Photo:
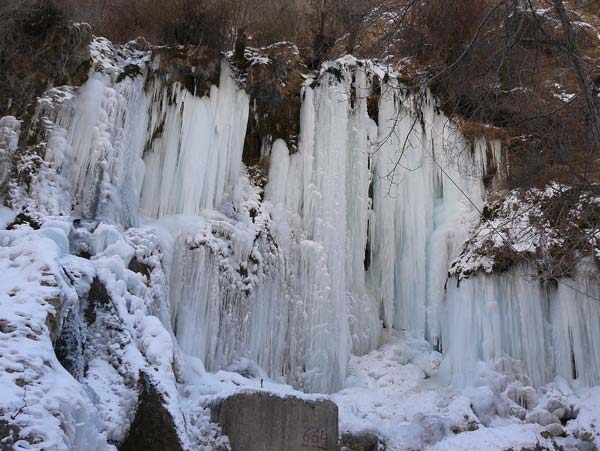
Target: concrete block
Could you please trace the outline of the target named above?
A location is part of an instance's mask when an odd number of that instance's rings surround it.
[[[306,400],[295,397],[285,397],[265,392],[241,392],[212,404],[211,409],[212,421],[220,425],[224,434],[228,436],[233,451],[338,451],[338,406],[330,400]]]

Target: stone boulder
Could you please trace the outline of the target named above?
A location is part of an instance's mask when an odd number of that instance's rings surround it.
[[[140,376],[139,384],[140,390],[138,405],[135,417],[126,438],[119,448],[119,451],[184,451],[182,447],[173,418],[165,406],[165,401],[148,376],[142,372]]]
[[[341,451],[381,451],[385,450],[385,444],[375,433],[366,432],[355,434],[348,432],[341,435]]]
[[[229,437],[232,451],[308,451],[313,450],[338,451],[338,406],[330,400],[307,400],[290,396],[284,397],[264,392],[241,392],[214,403],[211,407],[212,421],[220,425],[223,433]]]

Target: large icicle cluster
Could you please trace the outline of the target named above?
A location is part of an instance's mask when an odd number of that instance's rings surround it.
[[[448,325],[443,332],[446,355],[445,370],[450,379],[461,385],[473,383],[477,376],[472,370],[477,361],[493,361],[507,355],[521,361],[536,386],[548,383],[558,377],[575,381],[577,385],[597,385],[600,381],[600,298],[596,252],[598,228],[597,202],[593,196],[574,196],[570,187],[554,183],[542,189],[515,190],[502,193],[489,199],[479,225],[473,230],[460,255],[451,265],[452,280],[448,282],[447,299]],[[564,210],[562,222],[550,219],[549,206],[560,204]],[[450,327],[459,322],[466,327]],[[564,201],[569,196],[571,203]]]
[[[522,361],[529,375],[537,386],[550,382],[557,376],[587,386],[598,385],[600,381],[600,292],[595,275],[587,273],[583,268],[577,278],[567,278],[548,284],[535,280],[536,268],[525,262],[502,274],[481,275],[449,284],[447,305],[448,313],[447,324],[443,333],[446,350],[444,368],[450,380],[459,385],[467,385],[475,382],[477,361],[493,361],[507,355]]]
[[[45,161],[31,193],[40,210],[47,214],[68,216],[72,213],[87,218],[98,218],[127,227],[138,223],[138,201],[144,170],[141,154],[145,145],[147,122],[147,104],[143,88],[144,82],[143,77],[126,77],[118,82],[114,82],[117,65],[122,66],[132,61],[141,73],[148,54],[130,48],[116,54],[106,40],[95,40],[91,46],[97,70],[92,72],[89,80],[74,93],[72,89],[65,87],[52,90],[41,100],[34,121],[39,122],[45,136]]]
[[[242,151],[249,108],[248,95],[238,86],[225,60],[222,64],[219,87],[212,85],[209,97],[197,97],[177,83],[167,87],[161,80],[155,80],[149,91],[151,105],[149,129],[149,143],[143,155],[146,171],[141,197],[141,209],[144,214],[156,218],[166,215],[180,214],[197,215],[204,208],[212,209],[220,206],[227,192],[233,190],[240,175]]]
[[[472,145],[466,142],[458,130],[444,115],[437,113],[434,100],[428,95],[417,97],[405,96],[390,84],[384,86],[380,103],[378,142],[382,143],[375,157],[373,251],[373,267],[370,273],[371,286],[382,304],[384,326],[410,331],[414,335],[428,340],[439,346],[440,328],[444,318],[440,317],[449,261],[455,256],[477,217],[476,207],[482,203],[483,179],[487,152],[497,157],[497,144],[479,141]]]
[[[180,349],[188,356],[199,358],[210,372],[225,369],[273,379],[310,392],[334,392],[343,386],[350,356],[368,354],[396,329],[414,336],[434,356],[443,353],[443,372],[459,386],[473,383],[482,360],[519,359],[536,385],[558,376],[588,384],[600,383],[599,305],[573,294],[565,284],[593,291],[592,280],[580,275],[553,288],[526,280],[526,267],[515,267],[505,274],[486,274],[456,283],[447,272],[478,220],[485,193],[484,183],[502,162],[499,142],[467,142],[454,124],[440,112],[429,92],[410,92],[377,64],[346,58],[327,64],[303,85],[297,152],[281,139],[263,145],[263,157],[269,157],[268,181],[264,189],[250,182],[242,157],[250,100],[224,59],[219,82],[206,96],[196,96],[178,82],[156,75],[151,53],[126,47],[116,52],[105,40],[95,39],[92,51],[95,66],[87,83],[79,88],[59,87],[47,91],[33,120],[40,138],[39,149],[18,159],[16,173],[29,176],[31,183],[10,180],[11,206],[37,212],[40,224],[61,217],[61,231],[35,232],[62,245],[51,257],[72,268],[81,265],[79,290],[59,322],[73,331],[73,347],[117,324],[121,331],[105,343],[91,338],[87,347],[103,357],[70,368],[77,379],[88,384],[98,397],[82,401],[105,422],[100,442],[122,442],[133,411],[139,371],[152,369],[164,376],[158,387],[179,427],[175,373],[184,373],[173,355]],[[6,163],[15,151],[19,125],[12,117],[0,120],[0,179],[7,177]],[[95,280],[104,284],[112,302],[87,327],[82,325],[89,291]],[[140,259],[151,259],[156,274],[135,275]],[[108,364],[114,354],[124,358],[128,365]],[[20,238],[7,233],[1,237],[10,246]]]
[[[428,95],[419,98],[402,91],[393,78],[385,83],[379,104],[378,125],[368,114],[367,103],[372,91],[371,80],[378,72],[376,67],[349,59],[327,66],[318,78],[303,87],[298,151],[291,155],[283,141],[276,141],[271,149],[269,178],[263,208],[271,214],[273,234],[286,269],[287,281],[282,287],[270,278],[281,277],[281,273],[266,273],[264,280],[286,295],[287,308],[279,307],[270,315],[287,315],[287,347],[273,347],[270,352],[287,351],[288,366],[279,367],[280,375],[309,391],[332,391],[339,387],[344,377],[347,359],[351,352],[362,354],[378,346],[382,328],[380,313],[386,327],[406,328],[439,343],[441,335],[441,304],[448,263],[456,254],[476,216],[476,211],[460,190],[464,191],[478,203],[482,202],[482,180],[488,151],[497,156],[497,148],[488,149],[485,142],[479,142],[472,149],[444,116],[436,112],[434,102]],[[271,302],[270,295],[250,302]],[[268,348],[273,342],[266,341],[258,344]],[[207,336],[216,337],[217,329]]]

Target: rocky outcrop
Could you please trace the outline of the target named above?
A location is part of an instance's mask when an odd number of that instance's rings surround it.
[[[49,87],[63,85],[78,86],[87,80],[91,63],[89,45],[92,39],[91,28],[86,24],[63,24],[59,18],[45,17],[40,18],[32,17],[16,35],[13,45],[0,47],[0,116],[11,115],[21,118],[30,115],[33,111],[30,107],[35,106],[35,99]]]
[[[55,353],[59,362],[77,381],[82,381],[84,373],[84,361],[83,356],[84,346],[79,315],[75,308],[71,308],[65,316],[60,334],[54,345]]]
[[[270,393],[258,392],[246,393],[242,392],[221,400],[211,406],[212,421],[219,424],[224,434],[228,436],[233,451],[304,451],[311,450],[338,451],[338,406],[330,400],[307,400],[294,397],[281,397]]]
[[[304,80],[303,74],[307,73],[308,69],[304,63],[297,48],[293,43],[281,42],[261,49],[246,48],[243,59],[232,61],[238,69],[251,99],[250,106],[251,110],[249,117],[243,155],[244,162],[249,165],[257,163],[261,156],[261,149],[264,144],[271,145],[276,139],[284,139],[292,151],[297,147],[300,121],[301,93],[301,86]]]
[[[140,389],[138,406],[135,417],[127,437],[121,445],[118,451],[183,451],[172,416],[166,408],[163,397],[152,383],[147,375],[140,373],[139,385]]]
[[[13,449],[12,445],[19,440],[19,430],[15,425],[4,420],[0,419],[0,449]]]
[[[95,277],[92,282],[88,295],[87,304],[84,314],[85,319],[88,325],[90,325],[94,323],[96,319],[96,310],[98,306],[107,306],[110,301],[110,296],[107,291],[105,284],[97,277]]]
[[[174,82],[179,82],[192,94],[200,96],[209,95],[211,85],[219,85],[221,56],[215,50],[205,46],[171,47],[151,47],[141,40],[137,40],[136,47],[141,50],[152,50],[154,63],[150,74],[147,80],[147,84],[155,77]]]
[[[383,451],[386,449],[384,444],[376,434],[368,432],[358,434],[348,433],[350,432],[342,434],[340,442],[341,446],[341,451]]]

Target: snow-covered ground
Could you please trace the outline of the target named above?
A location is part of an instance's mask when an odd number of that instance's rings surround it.
[[[537,390],[517,380],[525,375],[503,373],[482,364],[479,386],[462,389],[456,389],[445,383],[437,374],[441,357],[428,343],[394,333],[382,347],[363,356],[351,358],[348,375],[341,391],[330,395],[305,394],[289,386],[270,381],[263,372],[248,362],[235,369],[249,377],[230,371],[207,373],[198,359],[187,358],[184,381],[180,386],[181,403],[188,416],[199,418],[212,401],[239,391],[262,391],[308,399],[329,398],[339,406],[340,422],[340,434],[348,432],[357,435],[368,432],[379,436],[387,451],[429,450],[434,451],[498,451],[532,449],[592,450],[600,444],[600,388],[572,390],[560,379]],[[554,412],[561,416],[566,411],[576,418],[559,420]]]
[[[585,389],[575,393],[560,381],[536,390],[517,380],[524,375],[503,373],[488,366],[481,365],[481,375],[477,386],[461,389],[452,388],[436,374],[442,355],[432,350],[428,343],[396,335],[379,349],[361,357],[352,357],[348,376],[343,390],[330,396],[340,407],[340,431],[373,432],[383,437],[389,451],[424,449],[439,451],[499,451],[511,449],[533,449],[538,445],[554,450],[552,440],[566,449],[587,449],[575,447],[587,443],[573,439],[588,433],[587,438],[600,439],[595,424],[600,417],[599,403],[600,389]],[[567,422],[563,429],[559,423],[547,423],[554,420],[551,409],[570,409],[578,413],[577,418]],[[566,438],[553,436],[567,430],[573,436]]]
[[[472,385],[458,389],[448,384],[440,367],[444,357],[427,342],[409,337],[406,333],[386,332],[385,344],[365,355],[351,357],[343,389],[330,395],[306,394],[269,378],[265,372],[249,359],[239,359],[225,369],[210,374],[199,359],[181,352],[172,333],[157,319],[165,314],[158,307],[164,281],[154,248],[159,237],[149,229],[130,229],[125,235],[114,227],[100,224],[91,229],[76,230],[65,221],[49,220],[37,231],[26,225],[0,231],[0,268],[2,275],[0,286],[0,362],[2,378],[1,420],[15,426],[14,435],[19,434],[32,449],[112,450],[111,441],[122,439],[131,420],[136,396],[135,385],[139,371],[149,372],[188,444],[202,450],[227,443],[216,425],[210,423],[208,406],[215,400],[241,390],[259,390],[311,399],[328,398],[339,404],[341,433],[376,433],[389,451],[422,450],[473,450],[544,449],[587,450],[600,445],[600,387],[572,389],[568,382],[558,377],[550,384],[535,389],[520,363],[506,357],[495,362],[480,363]],[[92,324],[77,324],[85,350],[81,356],[87,363],[85,377],[79,379],[71,367],[71,375],[59,364],[53,345],[59,316],[55,308],[88,310],[86,303],[78,298],[98,276],[115,302],[107,311],[98,307]],[[125,267],[134,256],[153,268],[150,279]],[[96,254],[89,260],[70,254],[69,250],[74,243]],[[2,214],[9,222],[16,214],[3,208]],[[119,333],[109,331],[116,326]]]
[[[66,286],[63,277],[67,277],[60,263],[69,242],[61,228],[48,227],[35,232],[25,225],[13,231],[0,230],[0,424],[10,424],[14,430],[1,439],[6,443],[15,443],[15,449],[27,449],[28,445],[35,449],[65,449],[65,445],[77,449],[102,450],[107,449],[107,433],[85,387],[77,382],[60,364],[54,351],[50,331],[57,331],[61,308],[67,308],[74,303],[77,296],[75,288]]]

